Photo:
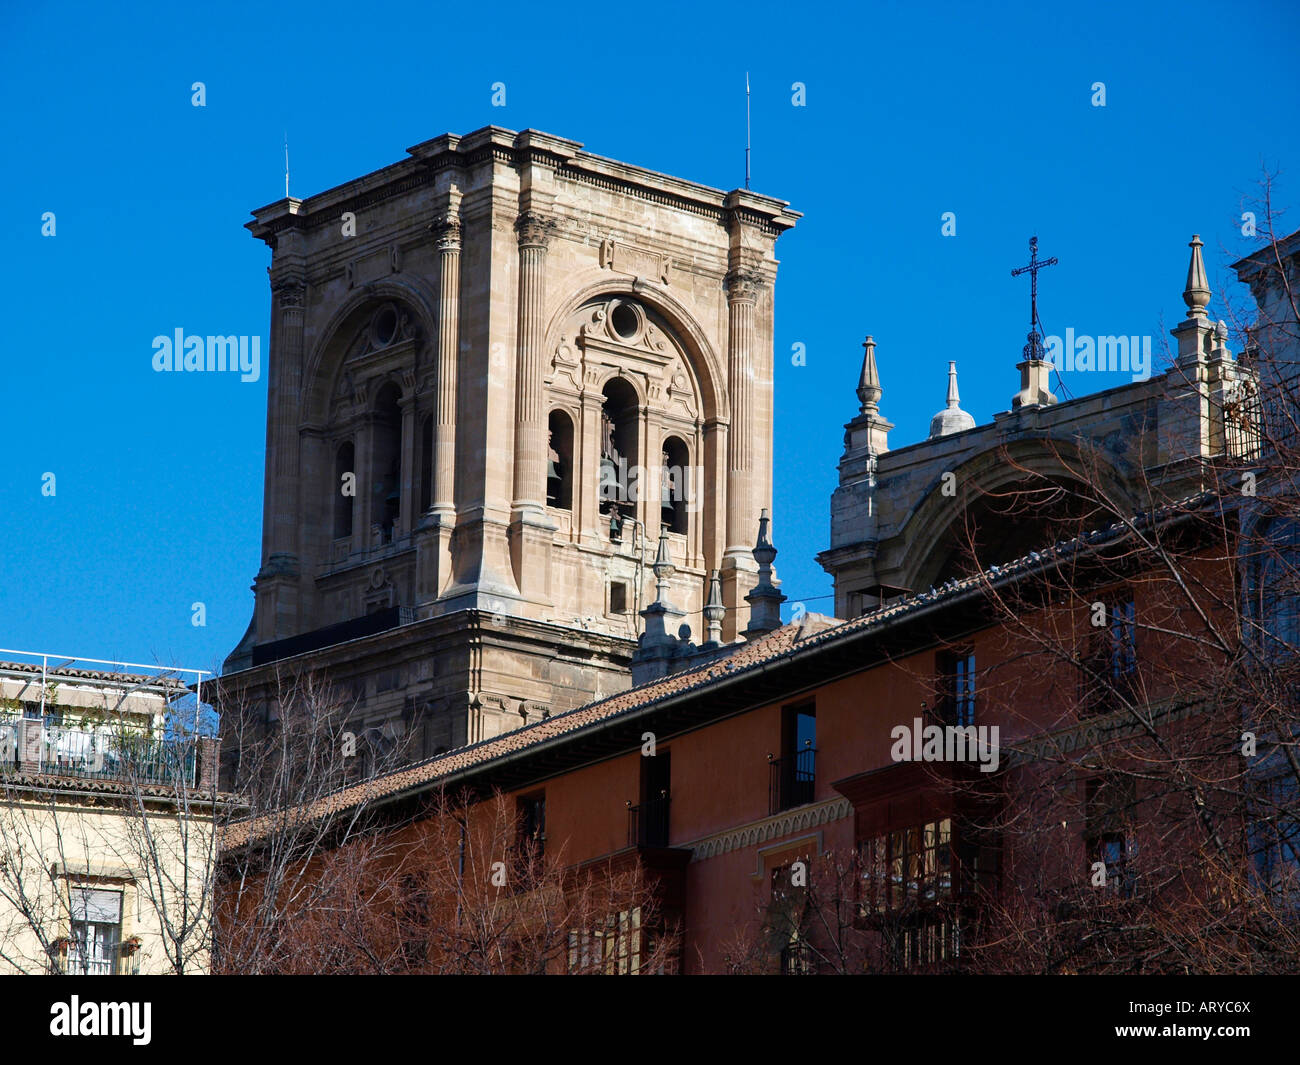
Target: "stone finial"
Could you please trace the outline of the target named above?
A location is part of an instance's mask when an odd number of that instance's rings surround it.
[[[769,568],[777,553],[768,536],[768,529],[770,522],[767,508],[762,508],[760,515],[758,533],[753,553],[754,559],[760,563],[760,571],[765,565]]]
[[[1203,244],[1198,235],[1194,235],[1189,245],[1191,253],[1186,284],[1183,297],[1188,309],[1186,316],[1190,318],[1205,318],[1207,308],[1211,298],[1211,292],[1205,270],[1201,250]]]
[[[861,404],[860,411],[865,414],[873,414],[879,412],[879,401],[883,394],[874,353],[875,343],[872,336],[868,335],[863,343],[864,355],[857,392]]]
[[[948,375],[948,386],[946,408],[935,415],[931,422],[929,438],[933,439],[972,428],[976,425],[974,417],[961,409],[957,381],[956,362],[950,359]]]
[[[670,556],[667,532],[662,531],[652,569],[656,579],[656,598],[639,613],[644,620],[644,630],[638,639],[638,647],[630,662],[634,685],[665,676],[670,670],[672,661],[681,655],[683,647],[682,640],[670,634],[672,623],[681,617],[681,612],[669,599],[669,578],[676,572]]]
[[[777,553],[768,536],[769,518],[768,512],[765,507],[761,512],[758,533],[753,555],[759,567],[758,582],[751,592],[745,596],[751,607],[750,622],[743,635],[748,640],[753,640],[780,627],[780,605],[786,598],[774,584],[772,565]]]
[[[666,602],[667,581],[675,572],[675,567],[671,560],[668,536],[666,529],[661,529],[656,557],[652,565],[652,570],[655,575],[657,583],[657,601]]]
[[[720,645],[722,640],[722,622],[725,616],[725,605],[723,605],[720,577],[717,568],[710,571],[708,595],[706,603],[703,609],[703,615],[707,624],[707,639],[706,646]]]

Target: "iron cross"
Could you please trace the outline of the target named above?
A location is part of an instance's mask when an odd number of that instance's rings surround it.
[[[1040,328],[1036,305],[1037,289],[1037,274],[1040,269],[1057,264],[1059,260],[1055,256],[1041,261],[1037,257],[1038,238],[1035,236],[1030,238],[1031,258],[1030,263],[1026,266],[1012,270],[1011,277],[1017,277],[1026,272],[1031,273],[1031,334],[1036,334]]]

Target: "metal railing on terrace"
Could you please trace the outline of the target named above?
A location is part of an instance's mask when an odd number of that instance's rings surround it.
[[[182,783],[193,786],[196,780],[196,745],[192,741],[159,739],[145,735],[102,732],[57,727],[42,730],[40,772],[48,774],[129,781],[146,785]]]
[[[216,755],[210,750],[200,755],[200,744],[214,745],[215,716],[202,700],[203,683],[208,671],[5,649],[0,649],[0,773],[44,774],[138,782],[143,785],[194,784],[209,772]]]
[[[44,726],[40,720],[0,715],[0,773],[26,771],[63,776],[136,782],[145,785],[195,784],[197,777],[197,744],[193,738],[160,738],[143,733]]]

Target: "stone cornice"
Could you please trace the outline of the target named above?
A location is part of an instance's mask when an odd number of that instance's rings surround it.
[[[446,134],[407,149],[411,157],[375,171],[360,178],[301,200],[292,198],[279,200],[253,211],[254,220],[245,226],[258,238],[272,244],[275,234],[287,228],[311,229],[335,223],[343,211],[358,211],[433,183],[438,173],[452,166],[466,171],[487,162],[522,168],[538,164],[554,169],[557,179],[588,185],[696,214],[722,224],[732,220],[754,227],[772,239],[795,224],[801,213],[789,210],[787,202],[740,189],[728,192],[582,151],[582,144],[529,128],[519,133],[491,125],[463,136]]]
[[[699,861],[741,849],[756,846],[843,819],[852,813],[852,806],[846,798],[838,797],[798,807],[734,828],[720,832],[681,846],[692,852],[692,861]]]

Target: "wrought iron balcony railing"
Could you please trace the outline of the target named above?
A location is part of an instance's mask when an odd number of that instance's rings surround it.
[[[667,848],[669,838],[669,814],[670,794],[664,790],[659,796],[636,806],[628,804],[628,846],[659,848]]]
[[[774,759],[769,754],[769,813],[772,814],[813,801],[815,789],[815,769],[817,749],[810,746],[798,751],[792,758]]]

